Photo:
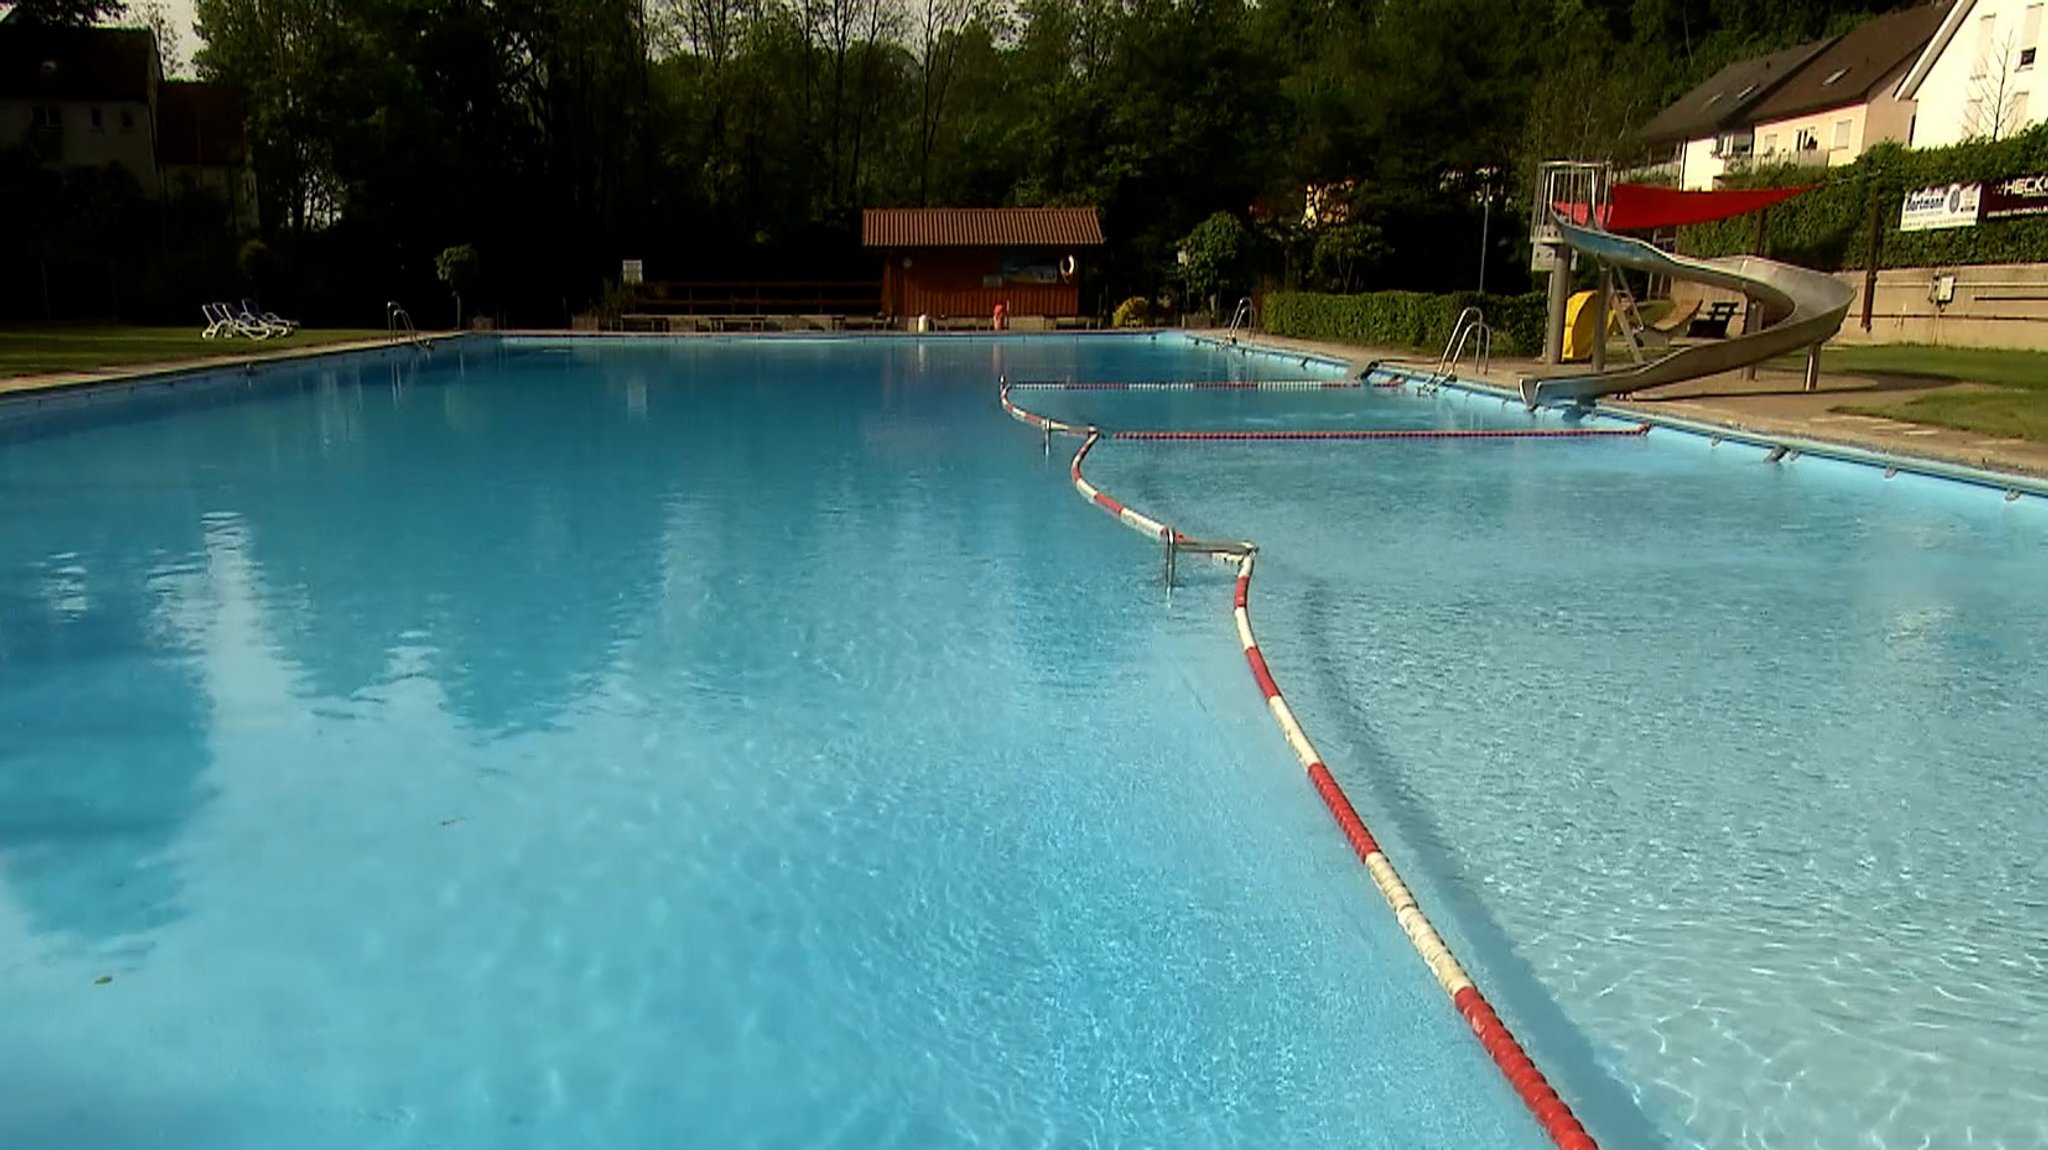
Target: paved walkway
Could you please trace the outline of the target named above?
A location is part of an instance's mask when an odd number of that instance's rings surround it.
[[[1805,393],[1801,371],[1760,368],[1754,380],[1732,372],[1661,388],[1626,401],[1602,400],[1603,409],[1671,416],[1769,436],[1793,437],[2027,476],[2048,477],[2048,445],[1835,411],[1839,406],[1892,405],[1937,392],[1978,388],[1968,382],[1931,385],[1924,379],[1847,372],[1823,373],[1818,392]],[[1359,370],[1378,358],[1431,365],[1433,358],[1411,350],[1381,349],[1260,335],[1256,342],[1344,359]],[[1459,374],[1514,391],[1523,376],[1541,374],[1542,366],[1534,360],[1495,360],[1490,371],[1478,373],[1462,367]]]

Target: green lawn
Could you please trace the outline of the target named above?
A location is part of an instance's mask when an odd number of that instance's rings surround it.
[[[2048,441],[2048,352],[1900,345],[1827,348],[1823,354],[1823,369],[1925,381],[1931,385],[1946,383],[1975,383],[1986,388],[1936,394],[1899,402],[1844,404],[1834,410],[2033,441]]]
[[[254,341],[244,338],[203,340],[198,328],[163,328],[102,325],[0,327],[0,377],[98,369],[270,352],[383,337],[384,332],[366,329],[303,330],[281,339]]]

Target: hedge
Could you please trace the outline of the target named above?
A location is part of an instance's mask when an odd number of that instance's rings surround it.
[[[1966,143],[1942,149],[1908,150],[1895,144],[1879,145],[1853,164],[1825,170],[1778,168],[1724,180],[1724,186],[1775,187],[1817,182],[1815,190],[1768,210],[1764,254],[1826,271],[1863,269],[1867,263],[1873,211],[1883,231],[1880,267],[1911,267],[2048,261],[2048,216],[1984,222],[1968,227],[1912,232],[1898,231],[1900,208],[1905,191],[1954,183],[1989,182],[2014,176],[2048,173],[2048,123],[2003,140]],[[1680,229],[1678,250],[1690,255],[1717,256],[1751,253],[1755,240],[1754,216]]]
[[[1261,328],[1275,335],[1369,345],[1442,351],[1460,312],[1467,306],[1480,306],[1494,331],[1493,350],[1496,355],[1533,355],[1541,352],[1547,301],[1541,293],[1513,296],[1482,295],[1469,292],[1439,294],[1399,291],[1386,291],[1354,295],[1291,292],[1271,293],[1265,297]]]

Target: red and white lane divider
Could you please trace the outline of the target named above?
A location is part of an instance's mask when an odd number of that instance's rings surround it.
[[[1649,433],[1650,425],[1643,424],[1629,428],[1517,428],[1495,429],[1330,429],[1187,431],[1134,430],[1110,432],[1109,439],[1139,441],[1338,441],[1403,440],[1483,440],[1639,437]]]
[[[1322,380],[1130,381],[1012,381],[1005,384],[1008,388],[1019,390],[1097,391],[1257,390],[1304,391],[1342,389],[1360,389],[1365,381],[1358,379]]]
[[[1307,773],[1308,778],[1414,948],[1506,1080],[1559,1150],[1599,1150],[1598,1145],[1531,1059],[1442,939],[1312,744],[1275,681],[1250,624],[1249,597],[1256,557],[1255,544],[1199,544],[1218,558],[1238,561],[1233,603],[1234,621],[1249,670],[1286,742]],[[1053,421],[1010,403],[1007,386],[1002,389],[1002,406],[1012,417],[1046,431],[1084,436],[1070,466],[1070,480],[1079,494],[1135,531],[1172,544],[1192,541],[1167,524],[1139,512],[1101,491],[1085,478],[1082,464],[1103,436],[1099,429]]]

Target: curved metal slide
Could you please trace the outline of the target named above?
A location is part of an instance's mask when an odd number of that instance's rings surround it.
[[[1761,309],[1762,329],[1708,344],[1686,347],[1644,364],[1608,371],[1521,380],[1522,399],[1531,407],[1561,399],[1583,403],[1602,396],[1645,389],[1721,373],[1805,349],[1831,338],[1841,327],[1854,296],[1854,288],[1827,274],[1755,256],[1700,259],[1667,253],[1645,241],[1559,221],[1565,243],[1606,263],[1736,290],[1755,300]]]

